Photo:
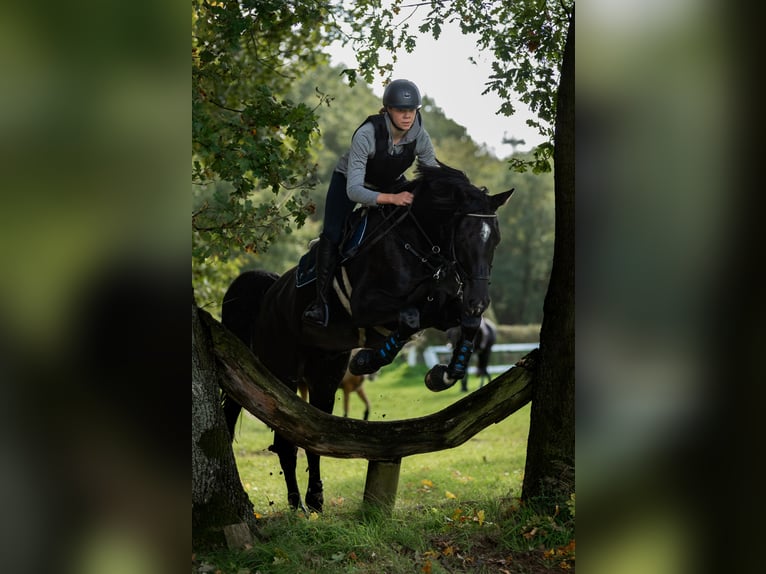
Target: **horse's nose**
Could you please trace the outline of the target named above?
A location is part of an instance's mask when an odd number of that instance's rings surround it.
[[[468,315],[475,316],[479,316],[488,308],[490,300],[488,294],[471,290],[466,295],[464,302],[464,310]]]
[[[488,302],[485,300],[478,300],[474,301],[469,301],[468,305],[466,309],[467,313],[472,316],[480,316],[488,307]]]

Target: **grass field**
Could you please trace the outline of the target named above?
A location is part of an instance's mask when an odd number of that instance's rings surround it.
[[[501,497],[518,494],[521,486],[529,422],[529,405],[499,423],[492,425],[457,448],[403,458],[396,508],[432,503],[451,494],[461,499],[469,499],[477,495]],[[387,421],[420,417],[439,411],[464,396],[458,385],[440,393],[433,393],[426,388],[423,382],[426,367],[410,368],[402,360],[382,370],[376,379],[364,383],[371,405],[370,420]],[[273,434],[265,424],[246,412],[238,426],[234,449],[242,481],[258,513],[263,514],[287,509],[286,491],[277,456],[267,450],[273,439]],[[356,507],[361,503],[367,467],[367,460],[325,458],[321,459],[326,502]],[[301,448],[298,463],[298,478],[301,489],[304,493],[307,479],[305,456]],[[364,407],[360,397],[351,395],[349,416],[361,419]],[[336,395],[335,414],[342,413],[342,391]],[[478,378],[473,378],[473,390],[478,386]]]
[[[529,404],[500,423],[490,426],[457,448],[403,458],[396,504],[392,517],[371,517],[361,513],[367,460],[322,458],[325,505],[324,512],[307,516],[289,510],[277,456],[268,450],[274,435],[262,422],[245,412],[238,424],[234,450],[242,481],[252,501],[260,527],[253,548],[243,552],[223,550],[193,557],[192,571],[226,574],[275,574],[334,573],[383,574],[462,572],[530,574],[560,570],[574,571],[574,519],[542,515],[518,502],[523,477],[530,408]],[[438,411],[465,396],[457,386],[440,393],[430,392],[423,383],[425,366],[410,368],[400,359],[364,385],[371,403],[370,421],[389,421],[424,416]],[[307,478],[305,454],[299,449],[298,478],[301,491],[305,495]],[[351,395],[350,417],[361,418],[365,407],[359,397]],[[342,392],[338,391],[334,413],[342,413]],[[478,378],[470,378],[469,391],[477,389]]]

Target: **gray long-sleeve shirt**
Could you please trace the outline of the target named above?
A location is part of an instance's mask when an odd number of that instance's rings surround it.
[[[335,170],[347,176],[347,195],[352,201],[365,205],[376,205],[379,192],[364,186],[367,160],[375,155],[375,130],[373,124],[369,122],[361,126],[353,137],[350,149],[338,161]],[[385,117],[388,130],[388,148],[391,155],[401,154],[405,145],[415,140],[415,155],[418,161],[424,165],[437,166],[434,149],[429,134],[419,122],[415,121],[413,125],[396,145],[393,144],[391,134],[392,129],[390,117],[386,112]]]

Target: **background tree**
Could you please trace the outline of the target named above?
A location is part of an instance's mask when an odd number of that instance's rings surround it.
[[[192,178],[194,184],[192,224],[193,234],[193,256],[199,259],[217,255],[232,248],[248,251],[263,250],[279,235],[302,223],[314,207],[308,200],[308,192],[317,175],[309,152],[310,142],[318,133],[313,109],[302,103],[296,103],[285,97],[288,87],[300,73],[326,58],[318,48],[330,41],[334,35],[332,7],[321,1],[294,0],[286,10],[283,2],[193,0],[192,7]],[[270,196],[255,198],[258,191],[272,192]]]

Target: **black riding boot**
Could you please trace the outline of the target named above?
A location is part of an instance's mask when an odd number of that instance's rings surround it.
[[[303,314],[303,318],[304,322],[315,324],[323,327],[327,326],[329,317],[328,300],[329,291],[332,284],[333,271],[337,260],[337,247],[329,240],[321,235],[317,246],[316,261],[316,278],[317,298],[306,309]]]

